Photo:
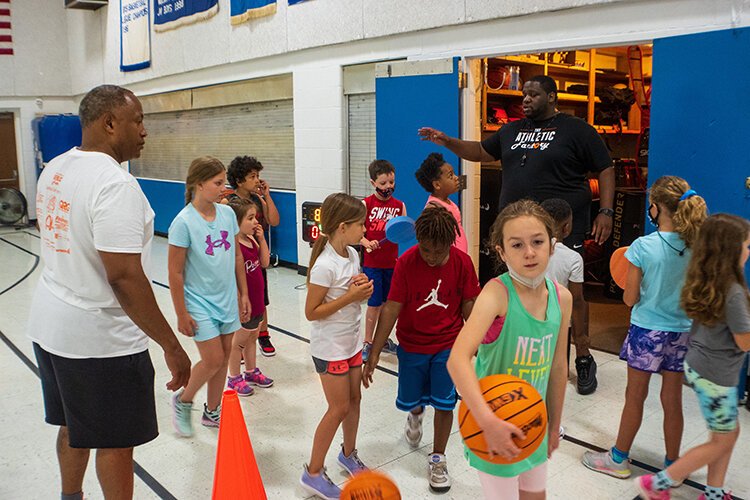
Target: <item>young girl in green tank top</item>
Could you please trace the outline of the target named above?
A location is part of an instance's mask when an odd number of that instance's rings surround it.
[[[483,432],[491,454],[511,459],[521,452],[513,441],[514,437],[525,437],[518,427],[495,416],[484,401],[478,379],[494,374],[510,374],[521,378],[532,384],[545,399],[549,418],[547,437],[535,452],[525,459],[509,465],[493,464],[464,449],[470,465],[477,469],[486,498],[507,500],[544,498],[546,491],[546,461],[559,444],[559,430],[567,377],[566,345],[573,298],[568,290],[545,278],[545,271],[554,246],[554,221],[535,201],[523,200],[509,205],[500,213],[491,230],[490,242],[508,268],[508,272],[487,283],[477,300],[472,313],[455,342],[448,363],[448,368],[458,390]],[[477,359],[473,368],[471,360],[476,351]]]

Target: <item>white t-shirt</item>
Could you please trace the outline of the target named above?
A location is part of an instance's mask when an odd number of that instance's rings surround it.
[[[362,349],[364,334],[360,329],[361,313],[361,304],[357,302],[347,305],[326,318],[311,322],[311,353],[314,357],[328,361],[336,361],[350,358]],[[328,288],[324,301],[331,302],[347,292],[354,276],[360,273],[359,255],[352,247],[347,247],[349,255],[346,259],[337,253],[328,242],[310,271],[310,283]]]
[[[562,242],[557,242],[554,249],[554,252],[550,258],[546,272],[546,277],[556,281],[561,285],[568,289],[569,282],[578,283],[583,283],[584,279],[583,270],[583,260],[581,255],[563,244]]]
[[[32,301],[27,335],[50,353],[69,358],[104,358],[140,353],[148,348],[148,338],[123,311],[109,283],[98,251],[117,253],[140,253],[142,265],[148,277],[153,229],[154,213],[135,178],[126,171],[111,157],[105,153],[84,151],[74,148],[50,162],[41,174],[38,184],[36,203],[36,214],[40,229],[43,270]]]

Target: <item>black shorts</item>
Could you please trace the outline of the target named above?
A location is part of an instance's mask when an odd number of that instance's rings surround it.
[[[158,432],[154,394],[154,371],[148,351],[136,354],[109,358],[70,359],[51,354],[35,343],[33,345],[41,377],[46,423],[68,427],[69,443],[72,448],[131,448],[156,439]]]
[[[267,277],[267,272],[265,268],[262,268],[262,274],[264,282],[264,302],[266,306],[268,306],[270,302],[269,301],[268,282]]]
[[[254,330],[258,328],[263,318],[263,314],[259,315],[250,317],[252,318],[248,322],[242,323],[241,322],[242,327],[248,330]]]

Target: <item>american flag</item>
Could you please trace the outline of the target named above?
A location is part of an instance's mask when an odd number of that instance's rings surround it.
[[[13,55],[13,51],[11,29],[10,4],[10,0],[0,0],[0,55]]]

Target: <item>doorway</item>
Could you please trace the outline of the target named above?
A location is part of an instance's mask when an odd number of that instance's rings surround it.
[[[558,89],[558,111],[580,118],[593,127],[607,146],[614,163],[616,178],[615,207],[620,207],[615,216],[612,235],[602,247],[591,240],[585,241],[583,254],[585,263],[584,284],[585,295],[590,305],[590,337],[594,348],[617,354],[628,328],[629,312],[621,300],[622,291],[612,281],[609,275],[609,258],[615,248],[628,245],[643,234],[645,195],[648,155],[649,101],[652,71],[652,44],[636,46],[600,47],[528,54],[511,54],[481,59],[479,95],[480,105],[479,127],[483,141],[509,123],[524,119],[521,90],[525,81],[537,75],[546,75],[554,80]],[[499,162],[481,164],[479,211],[480,242],[487,241],[490,229],[499,211],[499,197],[502,186],[502,167]],[[483,284],[498,272],[492,249],[482,248],[479,259],[479,277]],[[591,221],[595,218],[599,208],[598,180],[592,177],[587,183],[591,193]]]
[[[19,180],[14,118],[14,114],[9,112],[0,113],[0,188],[8,188],[19,189]]]

